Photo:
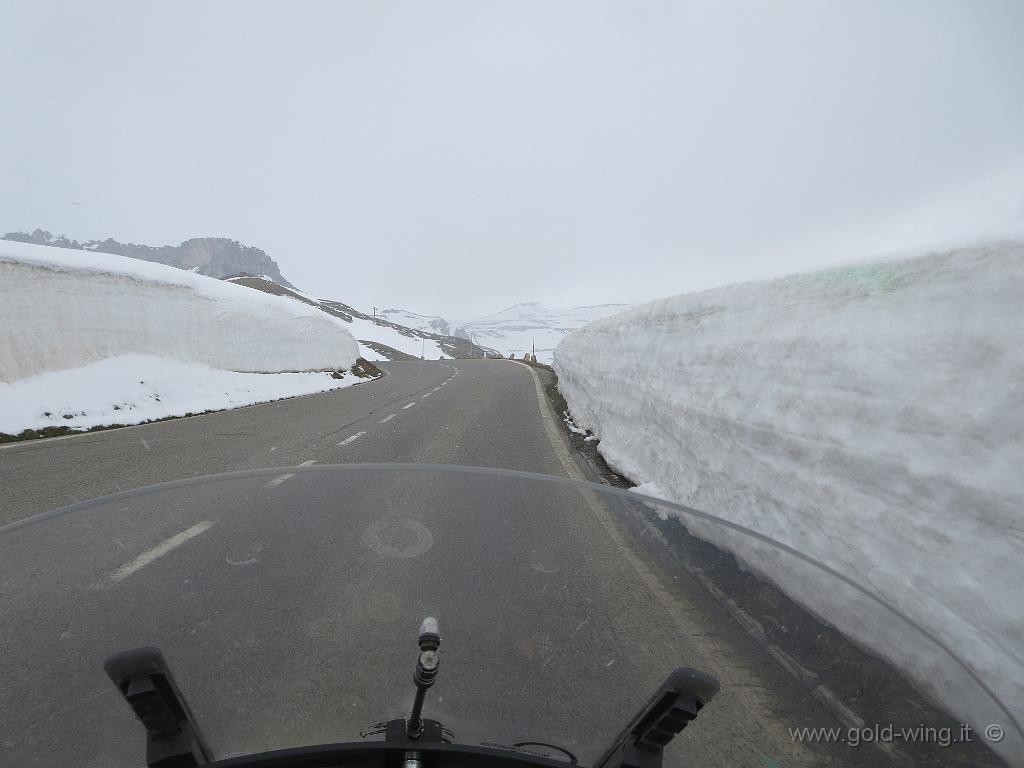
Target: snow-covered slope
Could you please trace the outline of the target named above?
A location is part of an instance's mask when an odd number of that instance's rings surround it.
[[[0,383],[20,383],[17,396],[24,403],[26,382],[51,390],[59,380],[62,386],[93,376],[90,366],[104,360],[131,355],[225,372],[269,373],[349,369],[355,361],[359,348],[344,322],[309,306],[175,268],[113,255],[3,241],[0,245]],[[9,431],[15,421],[15,390],[6,387],[0,395],[0,417]],[[33,424],[47,425],[67,411],[41,406],[56,415],[35,414]],[[287,390],[281,378],[274,385],[269,378],[261,384],[277,397]],[[128,365],[102,370],[132,377]],[[320,376],[328,387],[343,385],[327,376]],[[112,394],[123,382],[113,379],[107,383]],[[59,420],[54,426],[69,426],[68,420]],[[147,363],[147,369],[169,370]],[[40,375],[61,371],[57,378]],[[219,401],[206,407],[226,407]],[[298,388],[308,390],[308,380]]]
[[[268,279],[246,276],[229,278],[228,281],[261,291],[290,298],[321,310],[345,322],[359,343],[360,356],[369,361],[399,360],[424,357],[428,359],[478,358],[495,354],[493,350],[483,348],[466,339],[406,326],[386,318],[379,310],[376,318],[340,301],[316,298],[299,290],[285,288]],[[400,310],[390,310],[396,313],[405,312]]]
[[[377,316],[389,321],[408,328],[449,336],[468,338],[461,328],[457,327],[441,316],[423,315],[401,309],[376,309]]]
[[[637,482],[652,482],[674,501],[749,527],[811,555],[877,593],[957,654],[1009,707],[1019,724],[1024,718],[1024,361],[1024,240],[1010,240],[903,258],[894,257],[770,281],[737,285],[653,302],[596,322],[562,340],[553,362],[574,419],[600,436],[600,449],[612,465]],[[963,668],[906,622],[881,616],[875,607],[729,531],[683,518],[693,532],[736,551],[742,559],[841,630],[903,667],[918,684],[979,730],[994,722],[1005,727],[1006,740],[992,746],[1021,764],[1024,748],[1020,733]]]
[[[423,336],[416,336],[403,333],[397,329],[375,323],[371,320],[353,317],[350,331],[360,342],[361,356],[368,360],[375,361],[390,360],[391,356],[386,352],[376,351],[372,345],[379,344],[404,354],[417,358],[424,357],[428,359],[452,359],[452,355],[444,350],[439,340]]]
[[[520,303],[494,314],[462,324],[461,328],[475,343],[498,350],[505,357],[511,354],[521,357],[523,353],[531,351],[535,343],[538,362],[551,364],[553,350],[564,336],[594,320],[624,311],[628,305],[613,304],[565,309],[553,309],[538,303]]]

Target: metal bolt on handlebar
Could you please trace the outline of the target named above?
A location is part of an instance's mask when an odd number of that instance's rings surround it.
[[[437,620],[432,617],[427,617],[421,624],[418,641],[421,652],[418,658],[413,680],[417,688],[412,710],[407,726],[407,737],[414,740],[420,736],[423,730],[423,724],[421,714],[426,692],[435,682],[438,674],[440,637]],[[406,768],[418,768],[418,766],[409,766]]]
[[[440,643],[440,637],[437,619],[428,616],[421,624],[418,641],[421,650],[437,650]]]

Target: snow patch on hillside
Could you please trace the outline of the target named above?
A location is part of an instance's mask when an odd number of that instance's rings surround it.
[[[369,320],[354,317],[351,324],[347,324],[351,332],[357,340],[377,342],[418,358],[422,355],[427,359],[433,360],[442,359],[452,359],[449,355],[445,354],[436,340],[417,337],[408,336],[388,326],[376,324]],[[366,360],[386,360],[387,358],[379,355],[364,344],[360,344],[360,353]],[[372,354],[376,357],[367,357]]]
[[[678,503],[745,526],[811,555],[885,599],[948,647],[995,692],[1019,724],[1024,718],[1024,471],[1024,240],[1011,240],[904,258],[894,257],[656,301],[595,322],[565,338],[554,353],[554,365],[575,422],[599,435],[601,453],[621,472]],[[725,528],[683,517],[690,531],[736,552],[742,561],[826,620],[906,670],[919,686],[977,729],[997,722],[1007,730],[1005,742],[991,745],[1019,765],[1024,746],[1019,732],[968,673],[934,643],[856,592]]]
[[[439,316],[423,315],[401,309],[378,309],[376,313],[378,317],[409,328],[436,334],[469,337],[459,333],[460,329],[456,328],[447,320]]]

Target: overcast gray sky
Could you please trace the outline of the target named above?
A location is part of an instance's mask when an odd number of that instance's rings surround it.
[[[924,243],[977,236],[1024,218],[1024,6],[1020,0],[791,2],[293,2],[55,3],[3,2],[0,230],[45,228],[81,239],[108,237],[150,244],[175,243],[192,236],[227,236],[264,248],[299,287],[361,306],[394,306],[466,320],[529,299],[562,306],[648,299]]]

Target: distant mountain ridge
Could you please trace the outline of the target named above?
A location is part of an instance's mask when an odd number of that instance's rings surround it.
[[[184,241],[179,245],[150,246],[138,244],[122,243],[111,238],[79,242],[62,234],[56,236],[46,230],[36,229],[32,233],[14,232],[4,234],[3,239],[48,246],[108,253],[167,265],[220,279],[239,274],[263,274],[279,284],[291,288],[295,287],[283,277],[277,263],[261,249],[245,245],[236,240],[214,237],[193,238]]]

